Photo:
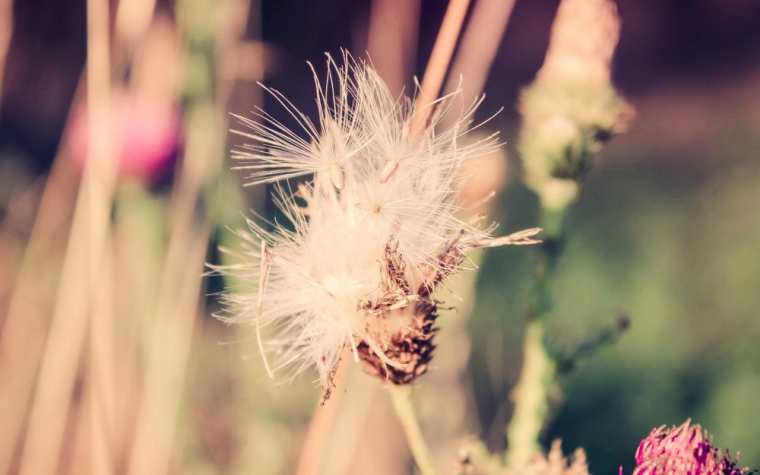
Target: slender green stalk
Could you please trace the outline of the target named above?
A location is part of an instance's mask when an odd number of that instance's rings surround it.
[[[540,451],[539,436],[549,413],[548,392],[554,382],[555,372],[555,366],[554,362],[547,352],[543,344],[544,324],[539,318],[529,321],[526,329],[524,347],[524,359],[520,380],[514,390],[513,397],[516,404],[514,412],[507,430],[507,437],[509,444],[509,449],[507,453],[507,461],[510,466],[524,466],[532,456]]]
[[[542,210],[542,220],[544,232],[544,242],[542,246],[536,275],[533,299],[528,310],[524,346],[523,364],[520,377],[512,396],[515,406],[513,414],[507,429],[508,450],[506,456],[508,465],[515,467],[523,466],[528,463],[531,457],[540,451],[539,439],[550,412],[549,395],[555,383],[557,363],[545,345],[545,316],[550,312],[552,305],[549,287],[561,249],[563,221],[566,207],[552,208],[544,206]]]
[[[394,409],[401,423],[406,436],[409,448],[422,475],[436,475],[431,455],[423,436],[416,416],[411,396],[411,388],[407,386],[401,386],[389,385],[388,387]]]
[[[557,12],[545,61],[532,84],[521,92],[520,103],[522,126],[518,146],[523,166],[525,182],[540,197],[545,241],[542,247],[535,282],[535,294],[528,311],[523,369],[513,397],[515,405],[514,413],[507,430],[508,444],[507,463],[518,472],[540,448],[539,438],[550,412],[549,395],[555,385],[557,362],[545,345],[545,317],[551,310],[550,285],[558,258],[562,250],[563,220],[566,208],[577,198],[582,179],[592,167],[592,157],[612,135],[623,130],[632,110],[617,93],[611,82],[610,63],[619,38],[620,25],[615,2],[608,0],[563,0]]]

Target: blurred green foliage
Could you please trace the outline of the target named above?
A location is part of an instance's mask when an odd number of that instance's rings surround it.
[[[592,473],[615,473],[621,463],[629,473],[638,441],[657,425],[679,423],[689,418],[709,429],[719,446],[742,452],[742,464],[760,466],[760,425],[756,421],[760,408],[756,395],[760,389],[760,324],[757,295],[760,284],[760,228],[756,206],[760,201],[760,164],[740,152],[756,149],[756,137],[739,134],[744,143],[731,147],[728,135],[721,158],[704,157],[687,162],[649,155],[654,144],[639,147],[634,139],[612,147],[606,162],[589,176],[579,202],[568,215],[568,241],[552,291],[555,307],[549,318],[551,346],[568,349],[612,321],[620,310],[632,316],[632,326],[616,345],[604,348],[563,377],[563,394],[557,396],[558,409],[544,441],[562,437],[566,451],[581,446],[588,451]],[[516,379],[525,306],[534,257],[516,248],[491,251],[479,277],[479,295],[473,322],[474,354],[471,362],[485,435],[493,448],[501,443],[501,429],[509,413],[503,396]],[[502,223],[511,229],[535,223],[537,204],[528,191],[517,184],[504,193]]]

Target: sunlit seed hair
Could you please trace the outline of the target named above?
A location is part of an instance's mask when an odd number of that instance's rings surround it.
[[[302,129],[294,132],[264,110],[256,109],[253,118],[237,117],[243,129],[232,131],[250,141],[234,150],[235,168],[246,173],[247,185],[273,183],[273,200],[289,223],[283,224],[249,219],[247,230],[238,232],[243,244],[236,264],[216,270],[256,284],[257,292],[227,292],[222,296],[226,307],[219,318],[255,324],[267,371],[292,377],[308,368],[315,368],[327,396],[344,348],[369,371],[390,382],[404,385],[426,371],[432,354],[437,304],[431,295],[448,276],[466,265],[464,253],[473,248],[515,244],[533,244],[537,228],[500,238],[490,238],[493,227],[463,221],[455,193],[463,178],[457,172],[463,161],[491,152],[500,145],[497,134],[483,136],[478,141],[467,141],[466,134],[479,126],[472,118],[482,98],[458,116],[451,127],[441,128],[441,117],[453,113],[453,94],[432,104],[420,106],[408,97],[394,97],[376,72],[367,63],[344,54],[340,64],[328,55],[326,80],[320,81],[312,68],[316,89],[317,123],[305,116],[279,91],[262,85]],[[426,112],[420,107],[432,108],[426,128],[417,134],[409,130],[413,114]],[[298,186],[288,179],[311,177]]]

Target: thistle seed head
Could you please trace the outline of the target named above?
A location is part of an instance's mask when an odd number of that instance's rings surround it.
[[[340,64],[328,56],[326,80],[315,79],[319,121],[315,125],[278,91],[264,87],[303,130],[293,131],[263,110],[254,111],[254,119],[237,117],[244,128],[234,132],[252,141],[237,148],[232,154],[251,185],[273,182],[273,200],[289,222],[267,224],[249,219],[249,229],[238,232],[243,244],[236,263],[216,270],[259,286],[256,293],[228,291],[222,296],[225,307],[220,318],[253,323],[265,336],[259,339],[266,362],[272,357],[272,373],[285,371],[292,376],[308,368],[316,368],[323,389],[328,393],[344,348],[371,373],[394,384],[407,384],[426,371],[432,357],[438,302],[432,294],[453,273],[466,266],[466,251],[497,245],[535,243],[538,230],[517,233],[510,238],[490,238],[494,226],[469,223],[461,218],[457,194],[462,176],[458,171],[463,161],[490,153],[500,146],[497,134],[485,135],[474,141],[464,141],[466,133],[480,125],[473,122],[473,114],[480,100],[456,118],[452,127],[442,128],[440,119],[451,112],[451,97],[439,101],[424,131],[412,137],[408,127],[417,105],[408,97],[393,97],[374,69],[345,53]],[[288,179],[310,176],[293,191]]]

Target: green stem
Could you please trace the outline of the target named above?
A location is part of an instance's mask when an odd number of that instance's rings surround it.
[[[416,416],[411,396],[411,388],[408,386],[401,386],[389,385],[388,387],[393,405],[395,411],[400,421],[406,436],[409,448],[422,475],[435,475],[435,471],[431,455],[423,436]]]
[[[556,371],[556,362],[545,346],[545,315],[550,312],[552,305],[549,287],[562,246],[563,225],[565,208],[554,208],[542,207],[542,221],[544,232],[544,238],[535,280],[534,295],[528,310],[524,346],[523,364],[520,377],[512,395],[515,406],[514,411],[506,432],[508,443],[507,462],[510,467],[523,467],[540,449],[540,436],[549,415],[549,394],[555,383]]]
[[[543,341],[544,331],[544,322],[538,318],[528,322],[525,335],[524,350],[524,360],[520,379],[513,393],[515,404],[515,409],[507,429],[507,437],[509,444],[507,455],[507,464],[512,467],[521,467],[528,463],[531,457],[540,450],[539,437],[549,412],[548,392],[554,380],[555,372],[555,366],[554,362],[545,349]]]

